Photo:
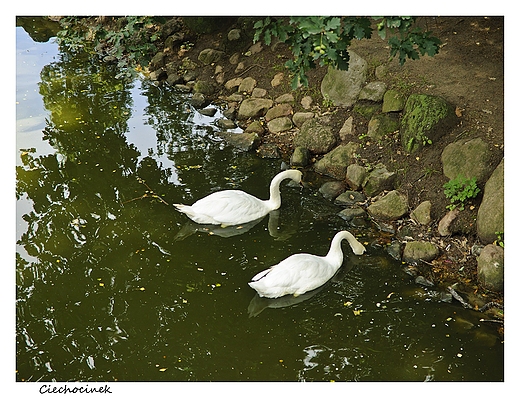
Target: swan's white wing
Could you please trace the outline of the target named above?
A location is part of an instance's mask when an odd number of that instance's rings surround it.
[[[299,295],[316,288],[322,285],[330,279],[333,275],[334,271],[326,262],[322,257],[302,253],[293,255],[274,266],[255,275],[249,285],[257,291],[261,296],[274,298],[289,294]]]
[[[191,206],[191,210],[195,213],[206,217],[210,219],[214,220],[213,224],[234,225],[244,223],[255,220],[264,216],[268,213],[268,209],[263,201],[245,192],[238,190],[224,190],[209,195],[196,202]]]

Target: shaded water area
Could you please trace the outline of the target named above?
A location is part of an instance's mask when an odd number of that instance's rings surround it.
[[[270,180],[281,169],[281,161],[260,159],[256,155],[235,151],[220,139],[213,121],[190,108],[188,95],[138,79],[132,81],[117,79],[118,70],[91,57],[79,57],[59,51],[53,40],[34,41],[23,28],[17,26],[17,126],[16,381],[333,381],[503,381],[504,346],[492,325],[480,321],[482,314],[439,300],[437,292],[418,286],[386,252],[379,232],[369,224],[353,228],[336,215],[340,211],[310,186],[303,189],[282,182],[282,207],[275,213],[246,227],[205,230],[174,210],[171,203],[190,203],[218,189],[237,188],[266,199]],[[293,253],[302,252],[324,255],[335,232],[349,228],[368,249],[364,256],[354,256],[347,244],[343,245],[345,261],[338,274],[322,288],[297,298],[260,299],[247,284],[253,275]],[[146,195],[149,187],[170,205]]]

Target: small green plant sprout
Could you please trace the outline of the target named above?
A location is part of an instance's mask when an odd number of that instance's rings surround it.
[[[497,237],[494,243],[499,246],[503,248],[504,248],[504,233],[502,232],[495,232],[495,233]]]
[[[444,191],[446,198],[450,200],[451,204],[445,207],[450,210],[453,210],[459,206],[459,210],[464,210],[464,205],[467,199],[475,198],[480,191],[477,185],[476,181],[476,177],[470,178],[465,178],[459,175],[457,177],[444,184]]]

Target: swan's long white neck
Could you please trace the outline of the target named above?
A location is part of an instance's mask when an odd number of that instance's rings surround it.
[[[290,171],[285,171],[287,172],[282,172],[275,176],[272,180],[270,186],[270,196],[269,200],[263,202],[269,207],[271,211],[278,209],[281,205],[280,183],[285,179],[292,178]]]
[[[342,265],[343,261],[343,254],[341,246],[341,242],[345,239],[347,240],[351,247],[355,255],[361,255],[365,251],[365,247],[359,242],[356,239],[350,232],[346,231],[341,231],[336,234],[333,239],[331,243],[330,249],[325,258],[330,265],[337,269]]]

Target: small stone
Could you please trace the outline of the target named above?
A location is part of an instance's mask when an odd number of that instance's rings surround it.
[[[314,116],[315,116],[313,112],[297,112],[293,114],[292,119],[295,126],[300,127],[308,120],[314,118]]]
[[[441,236],[447,236],[451,234],[450,227],[453,222],[456,218],[459,213],[459,209],[455,209],[450,211],[439,221],[438,227],[438,231]]]
[[[288,103],[293,104],[295,101],[294,97],[291,93],[287,93],[281,95],[275,99],[275,102],[279,104]]]
[[[303,108],[307,110],[308,108],[309,110],[312,104],[313,100],[311,96],[306,96],[302,98],[301,102],[300,102]]]
[[[429,201],[424,201],[417,206],[417,208],[410,213],[410,217],[417,222],[422,225],[428,225],[431,221],[431,214],[430,216],[431,208],[431,202]]]
[[[238,91],[241,93],[246,93],[251,94],[253,90],[256,86],[257,82],[254,78],[250,77],[245,77],[242,81],[239,86]]]
[[[354,134],[353,125],[353,118],[351,115],[344,123],[339,132],[340,139],[343,141],[347,140],[349,135],[350,136]]]
[[[285,117],[280,117],[269,121],[267,124],[268,130],[272,133],[277,133],[290,130],[293,127],[291,119],[289,117],[283,116]]]
[[[276,87],[280,85],[282,82],[284,77],[284,73],[283,72],[279,72],[281,73],[276,74],[271,81],[271,85],[272,87]]]
[[[255,87],[252,92],[251,95],[254,98],[262,98],[266,96],[268,91],[262,88]]]

